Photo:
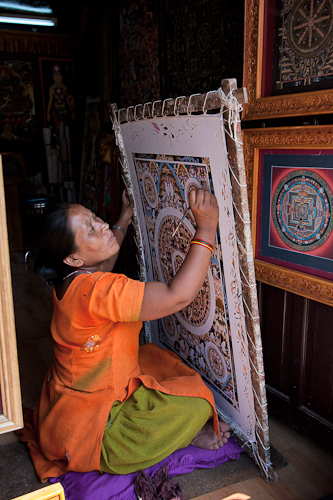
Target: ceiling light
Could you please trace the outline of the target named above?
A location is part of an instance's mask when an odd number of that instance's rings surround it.
[[[30,16],[19,15],[21,16],[8,15],[0,14],[0,23],[21,24],[27,25],[44,26],[57,26],[57,19],[55,18],[42,17],[38,17],[33,18]]]
[[[19,10],[29,12],[33,12],[43,14],[52,14],[52,9],[49,7],[37,7],[21,3],[5,1],[0,1],[0,7],[3,8],[8,9]]]

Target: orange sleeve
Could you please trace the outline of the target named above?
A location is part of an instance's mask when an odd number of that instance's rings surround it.
[[[134,322],[139,321],[143,299],[145,283],[135,280],[130,279],[125,276],[111,273],[94,273],[85,281],[90,288],[90,292],[86,294],[84,302],[89,311],[90,315],[106,318],[114,322]]]

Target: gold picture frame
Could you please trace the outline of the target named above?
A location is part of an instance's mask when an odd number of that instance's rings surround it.
[[[262,92],[262,85],[264,76],[272,72],[272,64],[268,64],[265,72],[265,66],[264,53],[267,46],[267,40],[265,40],[265,24],[267,21],[268,6],[272,6],[271,0],[245,0],[245,12],[244,35],[245,44],[244,49],[243,86],[247,88],[248,96],[248,103],[243,106],[242,120],[255,120],[273,118],[328,114],[333,112],[333,88],[324,90],[318,90],[298,93],[278,95],[263,97]]]
[[[13,299],[11,277],[8,238],[6,215],[6,207],[4,189],[2,166],[2,160],[0,154],[0,384],[2,412],[0,414],[0,434],[18,429],[23,427],[23,421],[17,351]]]
[[[61,483],[56,483],[51,485],[21,496],[12,500],[65,500],[65,496],[63,487],[62,487]]]
[[[305,155],[320,151],[324,154],[333,149],[333,125],[325,125],[321,126],[287,127],[250,129],[243,130],[243,143],[250,211],[252,223],[252,238],[255,261],[255,271],[257,280],[325,304],[333,306],[333,281],[297,270],[261,260],[258,256],[257,244],[260,221],[258,217],[262,208],[258,188],[262,181],[260,169],[259,170],[261,152],[286,152],[291,154],[297,152]]]

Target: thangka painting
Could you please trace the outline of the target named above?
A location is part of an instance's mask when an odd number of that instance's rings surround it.
[[[298,92],[306,90],[318,90],[332,87],[333,71],[333,5],[331,0],[281,0],[279,20],[276,24],[276,40],[274,44],[277,50],[276,59],[277,74],[272,89],[272,95],[290,92]]]
[[[5,141],[30,140],[35,138],[35,105],[34,98],[33,69],[31,61],[20,59],[6,59],[0,59],[0,139]]]
[[[145,274],[145,279],[169,283],[181,265],[189,249],[190,242],[195,233],[195,220],[190,210],[175,235],[175,229],[187,210],[189,192],[194,187],[206,187],[217,196],[219,207],[219,224],[215,240],[215,247],[204,284],[192,303],[178,313],[150,323],[150,340],[177,353],[185,363],[197,370],[213,392],[218,408],[232,420],[248,441],[255,441],[255,416],[242,292],[233,205],[223,121],[220,115],[206,115],[199,116],[189,115],[183,117],[163,117],[120,124],[121,140],[125,150],[132,193],[135,201],[135,210],[142,247]]]
[[[311,150],[306,154],[296,154],[292,151],[286,150],[277,151],[272,150],[268,153],[262,155],[261,176],[259,191],[262,201],[262,209],[258,216],[258,238],[256,247],[257,255],[260,260],[310,274],[325,279],[332,280],[333,276],[333,223],[332,219],[333,187],[333,169],[330,162],[332,158],[332,150],[328,150],[315,154]]]
[[[55,133],[59,134],[60,125],[61,121],[65,126],[70,126],[75,119],[73,87],[74,87],[74,72],[72,59],[43,58],[39,58],[39,64],[43,102],[44,127],[50,127]]]

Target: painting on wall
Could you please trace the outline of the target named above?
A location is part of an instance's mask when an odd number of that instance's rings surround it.
[[[120,98],[120,106],[125,107],[136,104],[138,102],[145,102],[160,99],[159,35],[158,30],[159,15],[158,6],[159,3],[154,0],[139,0],[135,2],[129,0],[121,1],[118,13],[119,19],[119,34],[116,41],[118,49],[119,80],[120,84],[119,94]]]
[[[326,151],[319,155],[314,151],[309,151],[306,155],[300,150],[274,150],[261,155],[259,179],[263,179],[259,188],[262,200],[257,229],[262,228],[258,235],[256,254],[258,259],[276,263],[292,269],[297,269],[327,279],[333,279],[333,222],[332,218],[333,188],[332,150]]]
[[[287,127],[243,130],[245,156],[249,189],[252,194],[253,245],[255,252],[256,275],[258,280],[333,306],[333,222],[332,217],[333,195],[333,125],[285,128]]]
[[[65,126],[70,126],[75,117],[74,102],[74,68],[72,59],[55,58],[39,58],[39,64],[41,84],[43,104],[43,115],[44,127],[49,127],[58,134],[61,122]]]
[[[35,138],[35,105],[34,96],[33,67],[32,62],[28,60],[18,58],[14,59],[6,58],[0,58],[0,139],[4,141],[30,140]]]
[[[279,17],[275,12],[276,18],[273,41],[272,54],[274,63],[271,85],[271,95],[318,90],[332,87],[333,75],[333,5],[330,0],[320,1],[294,0],[290,1],[280,0],[278,4]],[[272,28],[268,19],[267,24],[267,32]],[[267,72],[266,79],[271,74]],[[267,44],[264,50],[268,49]]]
[[[332,113],[333,51],[333,6],[331,0],[245,0],[245,39],[243,85],[248,89],[249,101],[244,107],[243,120],[270,118],[286,116],[296,116]]]
[[[220,0],[184,0],[180,2],[176,0],[167,0],[161,3],[163,11],[162,34],[163,46],[164,51],[162,65],[166,97],[187,96],[199,92],[203,93],[218,88],[221,83],[221,78],[236,77],[241,87],[243,63],[243,45],[244,5],[243,0],[237,0],[227,3]]]

